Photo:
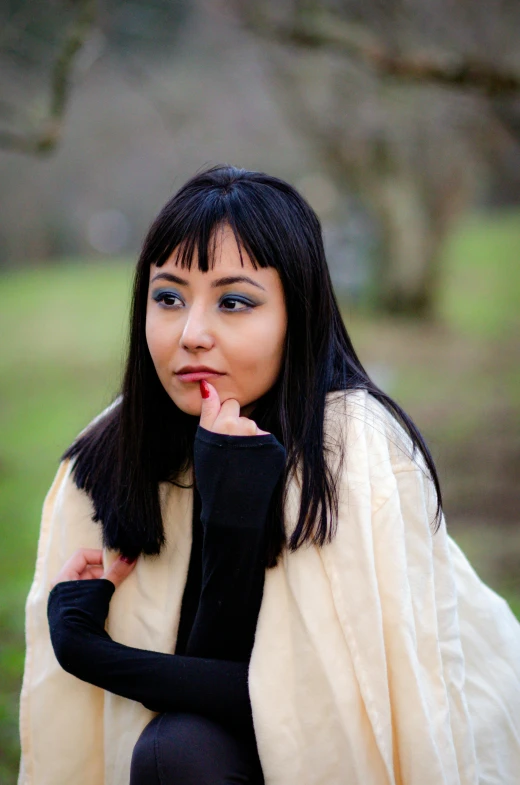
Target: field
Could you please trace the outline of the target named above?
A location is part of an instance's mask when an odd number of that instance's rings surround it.
[[[485,581],[505,596],[520,617],[520,337],[520,212],[473,216],[448,243],[443,261],[444,276],[438,322],[425,325],[387,318],[374,318],[345,305],[344,317],[355,346],[369,373],[410,413],[430,445],[441,478],[448,527]],[[91,262],[64,260],[50,267],[21,270],[0,276],[0,333],[3,337],[0,359],[0,668],[0,783],[15,783],[18,763],[18,699],[24,654],[23,626],[24,604],[33,573],[42,501],[56,471],[60,455],[74,437],[116,394],[120,374],[132,272],[129,261]]]

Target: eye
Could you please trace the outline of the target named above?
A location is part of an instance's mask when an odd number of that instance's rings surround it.
[[[248,310],[256,306],[253,303],[234,297],[229,296],[222,299],[221,304],[228,302],[241,304],[245,306],[244,308],[235,308],[237,307],[229,308],[224,308],[224,310],[232,312],[235,311],[243,311]]]
[[[175,305],[175,300],[180,300],[179,296],[173,292],[167,291],[160,291],[153,295],[153,299],[158,303],[170,307]]]
[[[220,301],[220,305],[225,312],[230,312],[248,311],[255,307],[255,303],[233,296],[226,296]],[[178,300],[182,305],[183,301],[177,293],[167,290],[162,290],[153,294],[153,300],[165,308],[176,308],[180,307],[177,303]],[[242,307],[237,307],[237,304],[244,306]]]

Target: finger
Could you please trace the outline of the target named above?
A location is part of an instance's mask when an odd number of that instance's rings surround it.
[[[75,571],[79,574],[89,565],[103,565],[103,552],[101,549],[81,548],[76,551],[70,558],[66,564],[65,567]]]
[[[113,563],[104,573],[102,577],[111,581],[115,586],[117,588],[133,570],[137,562],[137,559],[130,563],[124,561],[122,557],[118,557]]]
[[[243,428],[242,419],[240,416],[240,403],[234,398],[228,398],[222,402],[219,414],[213,424],[213,432],[227,434],[231,435],[235,434],[239,435],[244,433]]]
[[[73,580],[77,580],[81,579],[79,571],[70,568],[66,569],[65,566],[58,574],[50,583],[50,588],[53,588],[56,584],[60,582]]]
[[[252,434],[255,435],[270,435],[270,432],[269,432],[262,430],[254,423],[256,428],[256,431]],[[249,420],[252,422],[255,422],[253,421]]]
[[[71,561],[71,579],[76,579],[83,580],[87,578],[92,567],[103,570],[103,550],[82,548],[76,553]],[[72,574],[73,570],[77,573],[76,575]]]
[[[75,551],[69,558],[58,574],[50,584],[51,588],[57,583],[63,581],[81,579],[84,571],[90,564],[99,565],[103,565],[103,553],[101,549],[82,548]]]
[[[242,416],[238,419],[246,425],[246,435],[270,435],[270,432],[265,431],[259,428],[255,421],[251,419],[244,416]]]
[[[102,566],[93,566],[86,569],[82,577],[84,579],[98,579],[103,577],[104,570]]]
[[[91,564],[103,564],[103,553],[102,549],[86,548],[82,548],[78,550],[85,556],[86,563]]]
[[[240,416],[239,419],[239,430],[236,432],[243,435],[254,436],[259,434],[259,430],[257,424],[251,419],[244,416]]]
[[[199,424],[204,428],[208,430],[213,430],[213,425],[220,411],[221,406],[218,392],[214,386],[205,380],[203,385],[202,379],[200,383],[201,397],[201,412]],[[206,398],[203,397],[203,391],[204,389],[209,392],[209,396]]]

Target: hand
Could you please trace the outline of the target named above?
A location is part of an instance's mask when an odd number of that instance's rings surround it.
[[[265,435],[269,433],[258,428],[254,421],[244,416],[240,416],[240,403],[235,399],[231,398],[227,399],[221,404],[219,396],[215,387],[205,380],[201,380],[200,385],[202,400],[201,414],[199,423],[201,427],[213,432],[230,435],[242,435],[246,436],[257,435]],[[204,397],[203,390],[209,393],[208,397]]]
[[[69,558],[56,577],[51,583],[51,590],[58,582],[72,580],[85,580],[105,578],[111,581],[117,588],[133,569],[137,560],[130,563],[125,561],[121,556],[116,559],[105,573],[103,566],[103,554],[102,549],[80,548]]]

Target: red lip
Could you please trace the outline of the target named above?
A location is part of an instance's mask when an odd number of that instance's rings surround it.
[[[215,379],[224,374],[209,368],[206,366],[186,366],[176,373],[177,377],[184,382],[198,382],[202,379]]]
[[[195,373],[202,372],[215,373],[219,374],[221,373],[208,366],[202,365],[195,366],[187,365],[184,366],[175,373],[180,374]]]

